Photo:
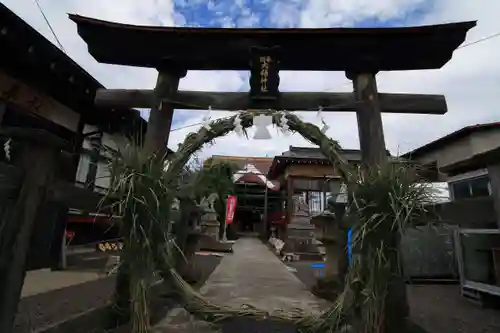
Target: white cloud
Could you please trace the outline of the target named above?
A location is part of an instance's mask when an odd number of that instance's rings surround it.
[[[287,2],[281,1],[277,1],[272,7],[270,14],[270,18],[272,22],[281,27],[287,28],[291,28],[297,26],[297,22],[301,15],[300,8],[294,3]]]
[[[300,27],[320,27],[343,26],[351,25],[355,22],[362,21],[366,19],[377,18],[382,21],[401,18],[402,16],[429,1],[426,0],[379,0],[375,1],[369,0],[338,0],[334,1],[326,0],[308,0],[305,7],[300,16]]]
[[[500,37],[458,50],[451,61],[441,70],[388,73],[378,74],[379,92],[392,92],[445,94],[450,112],[444,116],[402,115],[384,116],[384,128],[387,145],[394,153],[398,150],[406,151],[466,125],[482,122],[500,120],[497,109],[500,102],[500,61]],[[500,3],[483,0],[474,1],[462,0],[338,0],[285,0],[261,1],[271,7],[269,21],[280,26],[318,27],[349,26],[366,20],[379,21],[397,20],[406,24],[431,24],[465,20],[479,20],[478,26],[467,35],[469,42],[500,31],[497,14],[500,10]],[[112,88],[153,88],[156,78],[155,70],[99,64],[87,53],[86,46],[76,33],[76,27],[65,15],[69,12],[124,23],[156,25],[192,24],[180,12],[176,12],[171,0],[146,0],[142,1],[122,0],[118,7],[114,1],[96,0],[66,0],[56,1],[40,0],[50,21],[70,56],[104,84]],[[272,156],[286,150],[289,145],[307,145],[299,136],[285,137],[280,134],[267,141],[255,141],[238,138],[234,133],[216,141],[215,145],[206,148],[202,154],[268,155]],[[351,86],[343,73],[298,72],[292,73],[281,73],[281,90],[330,91],[351,91]],[[236,72],[191,72],[181,82],[181,89],[196,90],[236,91],[248,87],[247,77]],[[254,26],[263,15],[247,8],[244,1],[233,2],[230,10],[222,6],[219,1],[211,1],[213,20],[226,27],[239,25]],[[356,120],[354,114],[338,113],[324,115],[331,127],[328,133],[346,148],[358,147]],[[2,0],[6,5],[51,40],[51,34],[33,2],[29,0]],[[203,111],[186,111],[182,114],[188,118],[175,126],[179,127],[201,121]],[[170,147],[175,148],[185,135],[197,127],[172,132]],[[299,114],[319,124],[314,112]],[[228,116],[227,112],[213,111],[212,117]],[[184,1],[184,11],[192,5],[193,1]],[[182,2],[177,0],[177,7]]]
[[[68,55],[106,86],[110,88],[137,88],[150,89],[154,87],[156,79],[156,70],[149,69],[103,64],[98,63],[88,54],[86,45],[77,34],[76,25],[68,19],[67,13],[78,14],[105,20],[124,23],[142,25],[162,25],[169,26],[178,25],[186,21],[181,14],[174,11],[173,0],[145,0],[140,2],[133,0],[122,0],[118,7],[114,1],[88,0],[65,0],[56,2],[44,0],[39,0],[46,15]],[[241,84],[236,72],[220,72],[190,73],[181,83],[181,88],[188,90],[236,90]],[[43,18],[32,0],[1,0],[4,4],[55,44],[55,40]]]
[[[410,150],[466,125],[500,120],[497,106],[500,101],[500,96],[497,92],[500,87],[500,63],[493,61],[500,56],[500,38],[487,41],[456,51],[452,60],[441,70],[381,73],[377,77],[380,92],[396,92],[442,94],[446,95],[449,112],[444,116],[406,115],[384,115],[384,128],[387,145],[393,153]],[[299,18],[292,11],[289,18],[280,17],[281,22],[297,20],[300,27],[315,27],[348,26],[365,19],[396,20],[404,18],[418,8],[422,11],[430,10],[413,24],[434,24],[470,20],[478,20],[478,26],[469,32],[467,43],[500,32],[500,26],[496,14],[500,9],[500,4],[485,1],[445,0],[434,1],[430,4],[420,0],[386,0],[382,1],[354,0],[337,1],[321,0],[307,0]],[[343,91],[351,89],[348,81],[340,73],[298,73],[290,74],[284,74],[283,86],[295,90],[303,90],[302,86],[307,86],[309,90],[331,90]],[[355,117],[351,115],[335,114],[327,117],[333,125],[329,133],[347,147],[357,147],[358,143]],[[340,121],[343,126],[337,127]]]
[[[237,26],[241,28],[258,28],[259,20],[260,19],[258,15],[254,13],[253,13],[248,9],[244,9],[242,13],[241,12],[242,16],[238,19]]]

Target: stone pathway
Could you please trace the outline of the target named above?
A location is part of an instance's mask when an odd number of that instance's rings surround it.
[[[49,269],[41,269],[27,272],[24,282],[21,294],[21,298],[32,296],[39,294],[72,286],[104,278],[107,276],[105,275],[94,272],[70,271],[52,271]]]
[[[257,238],[240,238],[233,246],[233,254],[226,255],[201,289],[200,292],[205,298],[218,304],[239,307],[245,304],[249,304],[258,308],[269,311],[278,310],[293,310],[299,308],[310,313],[317,313],[326,308],[328,304],[311,294],[302,282]],[[182,309],[174,309],[169,315],[156,326],[156,333],[198,333],[213,332],[204,323],[194,320]],[[266,333],[260,329],[258,333]]]

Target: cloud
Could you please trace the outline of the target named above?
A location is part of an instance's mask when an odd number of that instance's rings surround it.
[[[45,12],[70,56],[104,84],[112,88],[153,88],[157,76],[154,70],[99,64],[87,53],[86,46],[76,33],[76,27],[65,15],[69,12],[119,22],[135,24],[234,27],[324,27],[345,26],[354,27],[434,24],[466,20],[479,20],[478,26],[469,33],[468,42],[500,32],[497,14],[500,10],[500,2],[481,0],[476,1],[460,0],[290,0],[161,0],[122,0],[119,7],[110,1],[94,0],[62,0],[57,2],[40,0]],[[381,73],[377,75],[379,91],[417,93],[444,94],[447,99],[449,111],[446,116],[401,115],[383,115],[386,144],[393,153],[410,150],[466,125],[499,120],[497,107],[500,103],[500,63],[494,59],[500,59],[500,38],[486,41],[457,50],[452,60],[440,70]],[[233,134],[217,140],[215,144],[204,149],[202,155],[221,154],[273,156],[287,149],[289,145],[308,145],[303,139],[296,135],[288,137],[275,133],[272,140],[264,141],[246,140]],[[342,72],[282,72],[280,89],[284,91],[351,91],[352,87]],[[248,74],[240,72],[200,72],[191,72],[181,82],[180,89],[214,91],[243,91],[248,89]],[[329,113],[324,116],[330,127],[328,134],[347,148],[359,147],[355,115],[347,113]],[[48,38],[54,40],[32,1],[3,0],[5,4]],[[174,129],[200,122],[205,112],[178,110],[174,120]],[[170,146],[174,149],[187,133],[200,127],[192,126],[171,132]],[[314,112],[297,113],[303,118],[319,124]],[[228,116],[228,112],[212,111],[212,118]]]
[[[376,1],[366,0],[339,0],[335,1],[323,0],[308,0],[303,11],[301,12],[299,20],[299,27],[320,27],[343,26],[352,26],[364,21],[371,20],[382,22],[397,20],[398,21],[403,18],[412,19],[409,14],[430,10],[431,4],[430,0],[380,0]]]
[[[97,63],[88,53],[86,45],[77,34],[76,25],[68,19],[67,13],[73,13],[105,20],[130,24],[176,26],[186,24],[186,18],[179,12],[174,10],[174,3],[170,0],[147,0],[139,2],[134,0],[128,0],[120,1],[120,6],[116,6],[114,2],[95,0],[66,0],[58,1],[56,6],[54,2],[40,0],[44,12],[58,36],[68,55],[102,83],[109,88],[152,89],[156,81],[156,70],[104,64]],[[243,84],[239,74],[235,72],[213,71],[215,72],[191,72],[181,81],[180,88],[187,90],[204,90],[227,91],[237,90]],[[2,2],[56,45],[54,38],[34,3],[30,1],[2,0]]]

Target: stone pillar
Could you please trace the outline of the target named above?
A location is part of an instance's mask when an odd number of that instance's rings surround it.
[[[218,215],[215,210],[214,207],[215,200],[219,199],[217,195],[213,193],[207,197],[206,197],[201,200],[200,207],[202,210],[201,221],[200,223],[201,231],[204,235],[208,236],[216,241],[219,241],[220,224],[218,220]]]
[[[178,209],[180,209],[180,215],[174,226],[175,228],[176,239],[179,247],[183,255],[179,255],[176,259],[176,266],[179,273],[189,282],[195,282],[198,278],[198,272],[194,264],[194,258],[197,251],[199,251],[200,243],[200,234],[194,229],[195,227],[192,223],[194,212],[197,208],[193,202],[185,198],[181,198]]]
[[[217,213],[214,211],[205,211],[201,217],[201,222],[200,224],[202,233],[212,238],[217,241],[219,240],[219,234],[220,224],[217,218]]]
[[[325,248],[326,260],[326,268],[325,272],[327,277],[335,278],[339,281],[343,281],[347,268],[347,253],[346,249],[347,245],[347,234],[346,230],[342,229],[340,223],[333,212],[326,211],[321,214],[314,217],[311,220],[315,227],[315,237],[322,242]]]

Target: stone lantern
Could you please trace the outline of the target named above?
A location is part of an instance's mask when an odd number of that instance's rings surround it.
[[[325,249],[326,261],[325,274],[327,277],[336,278],[343,281],[347,266],[347,231],[341,226],[341,219],[337,218],[335,213],[329,209],[328,209],[320,214],[316,215],[311,218],[311,222],[315,227],[315,238],[322,242]]]
[[[200,205],[202,210],[201,220],[200,225],[201,233],[212,238],[217,241],[219,240],[219,234],[220,224],[218,220],[218,216],[214,208],[214,202],[217,198],[217,194],[212,194],[207,198],[203,198]]]
[[[220,223],[218,220],[218,215],[214,208],[214,203],[218,198],[217,194],[213,193],[208,196],[209,197],[201,199],[200,207],[201,215],[199,227],[200,237],[200,250],[208,251],[227,252],[232,252],[232,246],[233,242],[221,240],[219,235],[220,227]]]
[[[182,251],[182,257],[180,254],[176,259],[176,268],[186,281],[195,282],[199,279],[201,272],[200,273],[194,264],[194,258],[197,251],[199,251],[200,233],[197,229],[197,221],[202,211],[193,201],[185,197],[178,199],[174,199],[172,206],[172,215],[174,218],[174,232],[177,239],[178,245]]]

